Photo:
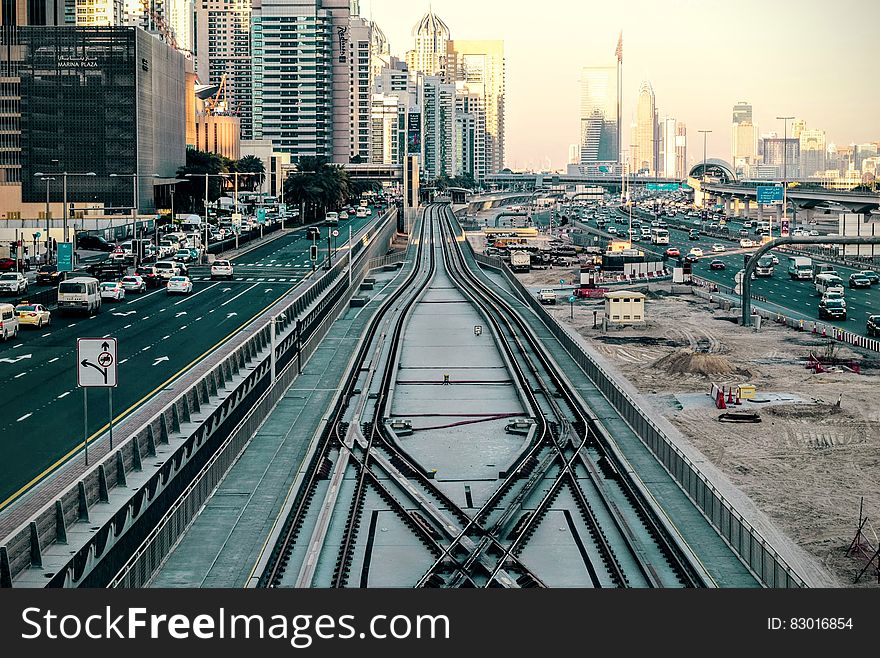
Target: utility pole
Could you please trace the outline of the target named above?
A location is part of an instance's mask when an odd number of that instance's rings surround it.
[[[776,118],[779,120],[784,120],[783,157],[783,221],[787,221],[787,147],[787,125],[789,120],[793,120],[794,116],[785,116]],[[772,214],[771,212],[769,226],[769,236],[772,240]],[[780,236],[781,234],[781,226],[780,228]]]
[[[705,181],[706,177],[707,157],[707,135],[714,131],[710,130],[699,130],[696,132],[702,133],[704,138],[703,161],[703,168],[701,180]],[[701,186],[701,190],[703,197],[703,203],[705,208],[706,193]]]

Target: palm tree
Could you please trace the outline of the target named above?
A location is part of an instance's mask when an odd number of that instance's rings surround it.
[[[251,191],[261,188],[265,179],[265,166],[262,160],[258,157],[254,155],[246,155],[234,163],[233,171],[241,173],[248,173],[256,175],[245,176],[240,183],[244,189]]]

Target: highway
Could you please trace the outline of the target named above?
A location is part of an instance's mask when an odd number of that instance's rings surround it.
[[[190,295],[172,297],[162,288],[138,295],[130,294],[119,303],[105,301],[97,317],[65,316],[53,311],[51,325],[40,330],[22,327],[16,340],[0,344],[0,375],[5,389],[0,408],[0,442],[4,457],[0,462],[0,510],[79,451],[87,434],[92,441],[106,431],[109,418],[109,396],[105,388],[88,391],[88,425],[84,424],[82,391],[76,389],[76,340],[80,337],[115,337],[118,341],[119,385],[113,392],[115,426],[204,356],[222,344],[313,272],[308,250],[311,243],[302,228],[257,247],[234,258],[235,273],[232,281],[211,281],[208,266],[190,266],[190,276],[195,284]],[[344,246],[349,224],[355,233],[377,215],[340,223],[339,247]],[[327,228],[322,228],[318,263],[327,253]]]
[[[707,280],[732,288],[735,284],[734,277],[744,265],[744,253],[749,255],[756,250],[739,248],[738,235],[742,223],[731,223],[731,234],[737,236],[735,241],[700,234],[698,241],[689,239],[687,229],[679,227],[688,225],[692,229],[694,219],[679,214],[674,218],[666,218],[670,232],[670,245],[653,245],[647,240],[634,243],[637,248],[662,255],[668,247],[679,247],[683,258],[694,246],[703,250],[703,257],[693,264],[693,273]],[[791,318],[819,321],[817,308],[820,299],[811,280],[791,280],[787,273],[788,255],[778,251],[773,251],[779,260],[772,277],[756,277],[752,282],[752,293],[767,300],[758,303],[770,310],[783,312]],[[852,268],[835,265],[836,270],[844,282],[848,314],[846,320],[823,320],[821,321],[864,336],[867,315],[880,313],[880,286],[875,285],[868,289],[851,289],[847,287],[849,275],[857,270]],[[727,267],[723,270],[710,270],[710,262],[715,259],[722,260]],[[722,253],[712,253],[712,244],[723,244],[727,250]],[[625,234],[628,218],[623,218],[617,226],[620,233]],[[650,220],[640,218],[641,227],[650,227]],[[597,226],[595,220],[579,220],[593,227]],[[814,262],[822,262],[821,259],[813,258]],[[755,235],[750,230],[750,239]]]

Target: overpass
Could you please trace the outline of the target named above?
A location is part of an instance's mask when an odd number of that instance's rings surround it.
[[[613,175],[581,175],[530,173],[497,173],[488,175],[485,182],[494,188],[502,190],[514,190],[529,191],[544,187],[557,188],[574,188],[580,185],[597,186],[602,187],[609,191],[620,191],[622,184],[622,177]],[[685,182],[676,178],[661,178],[637,176],[627,176],[627,185],[631,187],[639,187],[654,183],[665,184],[681,184]]]

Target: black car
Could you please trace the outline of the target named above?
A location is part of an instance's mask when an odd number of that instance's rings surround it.
[[[866,276],[859,272],[857,272],[850,275],[848,283],[849,288],[853,289],[858,288],[871,288],[871,280]]]
[[[866,332],[868,336],[880,336],[880,315],[869,315],[867,319],[866,328]]]
[[[110,252],[115,251],[116,245],[107,241],[102,236],[87,235],[76,235],[76,248],[83,250]]]
[[[723,270],[727,268],[724,262],[718,259],[715,259],[710,262],[710,270]]]
[[[833,298],[825,298],[820,301],[818,308],[818,315],[820,319],[847,320],[847,315],[846,306],[844,300]]]
[[[684,257],[684,261],[687,263],[694,263],[698,262],[699,258],[695,255],[690,253]]]
[[[36,274],[36,283],[39,285],[56,285],[62,278],[62,273],[58,271],[56,266],[52,265],[44,265],[39,267]]]
[[[147,288],[157,288],[163,286],[165,282],[158,274],[153,266],[143,266],[136,268],[134,274],[141,277],[142,277],[146,284]]]
[[[880,275],[874,271],[870,271],[866,270],[867,271],[862,271],[855,273],[862,276],[868,279],[871,285],[880,283]]]

